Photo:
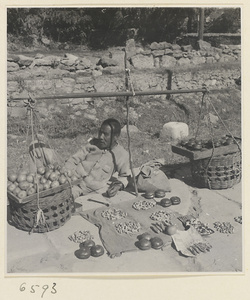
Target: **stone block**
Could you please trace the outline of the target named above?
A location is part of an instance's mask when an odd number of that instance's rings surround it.
[[[168,55],[164,55],[162,58],[161,65],[164,68],[171,68],[175,66],[176,64],[176,59],[173,57]]]
[[[133,57],[132,58],[132,65],[137,69],[148,69],[154,68],[154,60],[152,55],[148,56],[142,55],[140,54]]]
[[[191,61],[192,63],[192,64],[196,65],[205,63],[206,62],[206,58],[204,57],[198,56],[194,56],[196,57],[193,57]]]
[[[8,61],[7,64],[7,72],[12,72],[20,70],[19,69],[19,65],[15,62]]]
[[[163,56],[164,54],[164,50],[153,50],[152,53],[153,56],[156,57]]]
[[[19,66],[24,66],[26,67],[31,65],[34,59],[32,57],[28,57],[23,55],[18,55],[19,59],[18,62]]]
[[[177,64],[178,66],[189,65],[190,63],[190,59],[186,58],[182,58],[184,57],[180,58],[181,59],[177,60]]]
[[[178,140],[182,140],[184,138],[188,137],[189,133],[189,129],[187,124],[182,122],[168,122],[163,125],[163,128],[160,135],[162,139]]]
[[[180,46],[177,44],[172,44],[171,47],[172,50],[181,50],[181,46]]]

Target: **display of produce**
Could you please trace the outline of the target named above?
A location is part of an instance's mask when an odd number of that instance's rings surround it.
[[[130,222],[119,223],[115,224],[115,228],[118,233],[121,234],[135,234],[139,233],[139,232],[141,228],[141,224],[137,222],[128,221]]]
[[[122,211],[121,209],[111,208],[108,209],[103,211],[101,214],[102,217],[107,219],[108,220],[114,220],[112,221],[125,218],[127,215],[127,213]]]
[[[65,183],[74,181],[79,178],[72,174],[70,171],[65,169],[65,168],[58,165],[50,165],[46,167],[41,167],[37,168],[36,172],[30,172],[26,170],[22,170],[15,173],[8,174],[7,191],[9,192],[21,200],[27,197],[43,191],[48,190],[64,185]]]
[[[142,238],[142,240],[141,238],[137,244],[139,249],[143,250],[147,250],[151,248],[151,241],[145,238]]]
[[[157,250],[162,248],[163,246],[163,240],[161,238],[157,237],[153,237],[150,241],[151,242],[151,246],[152,248]]]
[[[234,233],[234,226],[229,222],[215,222],[214,224],[214,228],[221,233],[230,234]]]
[[[174,196],[170,198],[172,205],[179,205],[181,203],[181,199],[179,197],[175,196]]]
[[[132,207],[137,210],[146,210],[151,208],[155,206],[156,204],[156,202],[155,201],[143,200],[139,200],[141,201],[137,201],[133,203]]]
[[[93,237],[90,233],[89,231],[82,231],[80,230],[73,233],[73,234],[68,237],[70,241],[72,241],[76,243],[82,243],[88,240],[92,240],[93,238]]]
[[[174,213],[170,212],[172,213],[165,212],[167,211],[160,210],[160,211],[152,213],[150,217],[150,219],[154,220],[155,221],[164,221],[169,224],[172,224],[172,217],[174,217]]]
[[[154,192],[146,192],[144,195],[145,198],[148,199],[153,199],[154,197]]]
[[[193,138],[191,138],[188,140],[184,140],[180,142],[179,146],[180,146],[192,151],[199,151],[211,149],[213,148],[213,145],[216,149],[218,147],[230,145],[236,143],[234,138],[230,136],[223,136],[219,138],[217,138],[206,140],[201,140]]]

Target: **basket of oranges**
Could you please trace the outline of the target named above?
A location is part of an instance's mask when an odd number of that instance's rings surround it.
[[[79,179],[69,171],[68,171],[58,166],[51,165],[46,167],[41,166],[33,173],[22,170],[17,173],[8,174],[7,192],[10,208],[11,218],[13,223],[18,229],[40,233],[57,229],[65,224],[71,217],[73,206],[73,201],[71,188],[73,183],[76,184]]]

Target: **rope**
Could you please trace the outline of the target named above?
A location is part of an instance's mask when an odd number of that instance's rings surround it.
[[[130,167],[134,185],[135,191],[136,196],[138,196],[138,190],[134,172],[133,167],[132,159],[131,146],[131,142],[129,128],[129,96],[127,96],[126,99],[126,120],[127,124],[126,125],[128,141],[128,145],[129,159]],[[129,91],[129,81],[130,83],[130,88],[131,86],[133,96],[135,96],[135,93],[133,85],[130,78],[130,71],[127,67],[127,56],[126,49],[123,49],[125,53],[124,57],[125,71],[125,79],[126,91]]]
[[[34,229],[36,227],[41,223],[41,224],[46,226],[46,227],[49,232],[49,229],[45,219],[44,214],[41,208],[40,209],[39,192],[39,187],[37,173],[37,166],[36,159],[34,159],[35,169],[35,177],[37,188],[37,203],[38,211],[37,211],[34,224],[30,232],[31,233]],[[34,120],[33,116],[35,105],[35,100],[30,97],[26,103],[27,108],[30,114],[30,121],[31,135],[33,147],[33,149],[35,149],[34,144],[35,146],[34,129]]]

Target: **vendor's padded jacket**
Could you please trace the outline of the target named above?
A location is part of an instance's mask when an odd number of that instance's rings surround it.
[[[128,176],[130,176],[130,170],[129,157],[128,153],[122,146],[118,144],[113,147],[112,150],[102,150],[97,147],[94,139],[90,143],[82,147],[79,151],[66,161],[65,168],[69,169],[74,171],[83,178],[82,186],[86,186],[92,190],[96,190],[100,189],[105,186],[110,179],[114,173],[118,172],[118,180],[122,182],[125,188],[128,183]]]

